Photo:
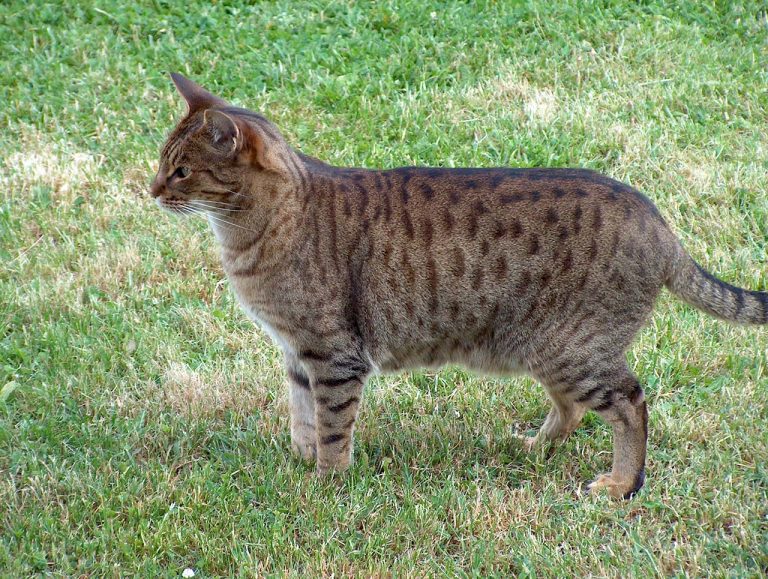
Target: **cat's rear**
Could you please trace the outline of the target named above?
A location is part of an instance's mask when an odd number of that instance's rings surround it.
[[[348,250],[358,264],[354,285],[364,289],[356,299],[354,315],[362,319],[363,339],[372,358],[385,370],[460,362],[479,370],[507,373],[519,369],[534,371],[574,349],[582,353],[593,340],[609,343],[622,352],[649,314],[660,290],[665,285],[690,303],[724,319],[744,323],[766,323],[766,293],[742,291],[707,274],[685,252],[652,203],[635,189],[591,171],[566,169],[438,169],[408,168],[380,172],[340,171],[319,181],[320,190],[339,191],[356,211],[342,217],[345,228],[365,231]],[[360,188],[365,190],[366,200],[361,204]]]

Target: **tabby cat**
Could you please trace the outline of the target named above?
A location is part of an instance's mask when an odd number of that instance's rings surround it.
[[[382,171],[334,167],[292,149],[275,126],[261,115],[230,105],[179,74],[171,75],[189,110],[166,142],[150,192],[160,207],[176,214],[205,214],[221,247],[222,265],[244,310],[267,331],[283,351],[290,390],[292,448],[303,458],[316,460],[319,475],[350,465],[354,426],[366,379],[374,372],[457,363],[485,373],[526,373],[540,381],[554,404],[537,436],[523,441],[528,449],[541,442],[563,439],[576,428],[587,409],[598,412],[613,428],[614,450],[612,472],[598,476],[587,489],[604,488],[611,496],[629,498],[643,485],[648,416],[642,387],[628,367],[624,353],[647,319],[663,286],[689,303],[719,318],[743,324],[768,324],[768,293],[742,290],[716,279],[692,260],[653,204],[635,189],[592,171],[577,169],[453,169],[408,167]]]

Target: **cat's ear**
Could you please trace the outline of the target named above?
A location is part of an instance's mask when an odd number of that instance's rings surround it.
[[[210,138],[210,144],[217,152],[228,156],[236,153],[240,151],[242,147],[242,132],[233,118],[226,114],[216,109],[208,109],[204,111],[204,121],[202,129],[207,133]]]
[[[281,151],[284,146],[274,135],[270,136],[260,128],[246,123],[240,126],[233,117],[217,109],[206,109],[203,114],[204,121],[200,131],[204,133],[209,147],[219,154],[228,157],[244,153],[244,159],[249,159],[250,163],[262,170],[278,173],[285,173],[287,169]]]
[[[210,93],[192,81],[177,73],[171,73],[170,75],[178,91],[185,100],[188,107],[188,114],[201,110],[217,106],[225,106],[227,103],[223,100]]]

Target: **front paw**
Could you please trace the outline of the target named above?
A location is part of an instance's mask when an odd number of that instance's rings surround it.
[[[317,445],[314,431],[310,432],[306,432],[292,433],[292,439],[291,444],[292,450],[297,456],[306,461],[315,461],[317,457]]]
[[[348,439],[340,448],[329,448],[325,446],[322,448],[317,460],[317,473],[319,477],[326,477],[337,472],[344,472],[350,467],[352,460],[352,453],[351,444]]]
[[[349,469],[350,464],[350,460],[342,460],[336,462],[318,461],[316,467],[316,473],[319,478],[328,478],[337,473],[341,473]]]

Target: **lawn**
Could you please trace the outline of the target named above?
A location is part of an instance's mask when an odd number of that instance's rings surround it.
[[[613,440],[606,425],[592,414],[565,444],[527,456],[513,435],[538,428],[549,407],[542,389],[527,378],[485,378],[457,368],[374,378],[368,387],[359,424],[354,466],[346,475],[323,481],[290,454],[285,378],[278,349],[239,310],[218,263],[216,244],[205,223],[162,214],[146,195],[163,140],[185,110],[166,73],[177,70],[235,103],[264,113],[304,152],[342,166],[584,166],[626,181],[652,197],[696,259],[725,280],[755,289],[768,287],[768,13],[763,2],[660,1],[476,2],[268,2],[3,0],[0,11],[0,576],[178,576],[188,567],[200,577],[228,575],[357,576],[764,576],[768,568],[768,333],[765,328],[734,327],[708,318],[664,294],[652,322],[629,353],[629,363],[646,384],[650,408],[648,480],[641,494],[627,503],[577,493],[583,482],[609,467]]]

